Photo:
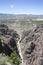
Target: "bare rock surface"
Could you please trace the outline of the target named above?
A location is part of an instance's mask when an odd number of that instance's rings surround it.
[[[29,31],[25,31],[23,32],[21,40],[20,39],[21,50],[23,58],[23,62],[24,64],[22,65],[43,65],[43,24],[39,24],[41,25],[37,25],[36,27]]]

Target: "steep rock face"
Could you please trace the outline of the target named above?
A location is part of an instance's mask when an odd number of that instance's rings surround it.
[[[16,51],[18,54],[17,43],[19,39],[19,36],[16,31],[10,30],[7,25],[2,24],[1,26],[0,24],[0,53],[4,53],[6,55],[10,55],[12,53],[10,52]]]
[[[36,28],[29,31],[24,31],[22,35],[22,37],[20,41],[21,46],[21,50],[23,58],[23,62],[24,64],[22,65],[43,65],[43,24],[39,25],[37,25]]]

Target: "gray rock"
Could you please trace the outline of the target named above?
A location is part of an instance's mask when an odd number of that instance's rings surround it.
[[[23,58],[23,63],[24,61],[25,65],[43,65],[43,53],[42,55],[43,49],[43,24],[39,24],[41,25],[37,25],[35,29],[33,28],[32,30],[28,31],[24,31],[22,35],[22,37],[20,41],[22,54]],[[22,47],[23,46],[25,47]],[[40,60],[40,58],[41,58],[41,59]]]

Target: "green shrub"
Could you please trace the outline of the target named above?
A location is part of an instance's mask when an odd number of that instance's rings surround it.
[[[14,53],[11,53],[10,58],[9,56],[5,56],[1,54],[0,55],[0,65],[6,65],[6,62],[12,64],[10,65],[16,64],[14,65],[19,65],[21,62],[21,60],[19,56],[16,52],[12,52]]]
[[[11,53],[11,55],[8,60],[10,61],[8,62],[14,63],[12,64],[19,65],[21,63],[19,55],[15,52]]]

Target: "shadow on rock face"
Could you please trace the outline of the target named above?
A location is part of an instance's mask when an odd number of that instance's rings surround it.
[[[30,54],[34,51],[35,45],[32,41],[31,44],[29,48],[26,49],[28,50],[24,52],[27,54]]]
[[[0,53],[4,52],[3,51],[2,43],[0,39]]]
[[[9,57],[12,51],[7,44],[4,44],[3,51],[2,52],[6,54],[4,55],[9,55]]]

